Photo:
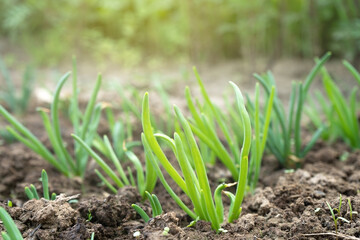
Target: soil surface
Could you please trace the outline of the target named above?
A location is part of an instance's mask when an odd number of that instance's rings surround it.
[[[116,195],[111,194],[96,176],[93,169],[98,168],[93,160],[89,161],[86,177],[82,180],[77,178],[69,179],[60,174],[57,170],[19,142],[11,143],[3,142],[0,146],[0,206],[5,207],[15,221],[25,239],[33,240],[64,239],[90,239],[92,233],[95,233],[95,239],[266,239],[360,239],[360,163],[360,150],[352,151],[341,142],[327,144],[319,141],[306,157],[302,168],[294,171],[284,171],[273,156],[265,154],[258,187],[255,192],[245,197],[240,218],[233,223],[223,225],[224,232],[216,234],[208,223],[199,220],[194,227],[187,227],[192,220],[173,201],[159,181],[154,190],[162,205],[164,213],[145,223],[131,207],[134,202],[142,207],[151,215],[151,209],[148,201],[142,202],[136,188],[128,187],[120,189]],[[224,83],[214,79],[233,80],[241,83],[241,89],[253,89],[255,80],[250,80],[250,74],[245,77],[233,75],[227,79],[221,73],[238,71],[238,66],[234,63],[222,69],[210,69],[207,74],[212,77],[203,76],[206,86],[213,99],[221,104]],[[58,193],[58,197],[55,201],[37,200],[28,201],[23,188],[33,183],[41,195],[41,184],[39,180],[42,168],[48,172],[50,192]],[[50,143],[44,131],[40,115],[33,111],[19,119],[51,149]],[[303,67],[287,75],[281,72],[283,67],[272,66],[274,73],[282,76],[278,85],[289,86],[290,80],[303,79],[311,68],[312,63],[302,65],[295,62],[289,66]],[[218,162],[215,166],[209,166],[208,175],[212,190],[219,184],[218,179],[224,179],[228,182],[233,182],[230,173]],[[184,83],[175,83],[171,88],[171,103],[184,104],[183,91],[185,84],[195,85],[190,80]],[[339,207],[340,193],[342,198],[341,217],[347,220],[339,220],[337,234],[327,201],[333,209]],[[62,132],[67,144],[71,147],[72,141],[70,134],[72,129],[65,117],[61,120]],[[183,200],[186,205],[191,206],[190,201],[172,181],[166,176],[174,190]],[[287,87],[283,87],[279,93],[285,100],[288,96]],[[143,149],[139,148],[135,150],[139,158],[144,161]],[[107,124],[102,124],[99,130],[101,134],[107,133]],[[134,137],[139,139],[140,123],[135,123],[137,127]],[[113,95],[103,92],[103,99],[112,99]],[[152,104],[156,105],[161,99],[151,97]],[[12,200],[14,206],[10,208],[6,206],[8,200]],[[226,213],[230,204],[224,196]],[[164,233],[164,227],[169,227],[169,233]],[[0,119],[1,128],[6,124]],[[352,213],[347,202],[351,201]],[[337,63],[330,69],[339,68]],[[0,221],[0,231],[4,230]],[[199,89],[194,88],[195,95]],[[148,83],[139,87],[145,88]],[[319,87],[319,82],[313,85]]]

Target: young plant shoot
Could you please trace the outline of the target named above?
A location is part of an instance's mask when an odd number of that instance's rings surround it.
[[[219,232],[224,219],[223,204],[221,197],[221,193],[225,188],[234,185],[224,183],[219,185],[213,195],[211,192],[204,161],[198,147],[190,123],[185,118],[178,107],[174,107],[176,119],[179,121],[182,128],[175,132],[173,139],[164,135],[154,134],[150,118],[149,100],[148,93],[145,93],[143,101],[142,119],[143,131],[142,139],[145,150],[145,153],[151,161],[160,180],[168,192],[180,207],[195,220],[199,219],[211,222],[211,226],[215,231]],[[236,172],[237,186],[236,195],[226,191],[226,195],[230,197],[231,203],[229,214],[228,222],[232,222],[238,218],[241,212],[241,204],[245,193],[248,167],[248,155],[250,150],[251,140],[251,126],[249,117],[244,104],[243,98],[240,91],[236,85],[231,82],[236,94],[237,108],[241,115],[244,132],[244,138],[242,150],[239,154],[240,161],[238,161],[240,168]],[[193,205],[194,209],[190,210],[173,191],[166,181],[160,169],[160,163],[165,170],[190,199]],[[157,140],[159,137],[167,142],[171,147],[180,167],[182,173],[181,175],[169,161],[160,146]],[[184,150],[189,148],[189,151]]]
[[[104,135],[104,141],[106,148],[111,160],[117,169],[118,175],[113,171],[105,161],[86,144],[79,136],[72,134],[73,138],[83,147],[86,152],[90,154],[95,161],[106,174],[117,186],[115,187],[106,179],[100,171],[96,170],[95,171],[98,176],[113,193],[117,194],[117,188],[120,188],[124,186],[137,186],[139,192],[144,200],[146,196],[146,192],[152,192],[155,186],[157,178],[154,169],[147,156],[146,157],[146,167],[145,172],[142,166],[140,161],[134,153],[124,148],[124,153],[129,159],[133,164],[136,170],[137,175],[137,179],[136,184],[130,168],[129,166],[127,170],[129,178],[127,176],[108,138]]]
[[[255,105],[248,97],[248,108],[251,113],[252,125],[255,130],[255,135],[253,136],[251,149],[250,150],[250,163],[248,177],[248,186],[250,191],[254,192],[258,182],[263,154],[265,150],[267,139],[268,131],[270,123],[272,110],[273,106],[273,102],[275,91],[274,85],[271,90],[270,95],[266,104],[265,109],[265,114],[262,118],[260,115],[260,101],[259,97],[260,93],[259,85],[257,82],[255,90]]]
[[[234,180],[237,180],[239,175],[237,166],[239,165],[238,159],[241,159],[241,145],[244,141],[244,124],[242,120],[242,111],[237,111],[232,104],[228,104],[228,114],[221,109],[216,107],[214,103],[212,102],[196,69],[194,67],[194,71],[200,87],[203,98],[205,101],[204,106],[200,107],[199,104],[195,104],[187,87],[186,92],[186,97],[189,109],[192,115],[189,121],[192,131],[199,137],[200,141],[199,146],[206,145],[215,155],[230,171]],[[251,190],[255,189],[259,176],[262,158],[265,147],[272,108],[275,89],[271,89],[270,95],[265,108],[265,114],[263,118],[260,118],[259,87],[257,84],[255,95],[255,104],[250,101],[249,108],[252,114],[252,124],[255,129],[255,134],[252,141],[250,165],[250,169],[247,183]],[[218,125],[231,151],[228,151],[218,135],[216,125]],[[204,151],[201,155],[205,156]],[[206,154],[211,157],[209,153]]]
[[[33,89],[34,83],[34,76],[33,69],[29,66],[27,66],[24,72],[22,80],[20,96],[17,94],[13,79],[12,79],[6,66],[0,57],[0,71],[2,75],[5,80],[5,86],[0,92],[0,100],[4,101],[12,113],[19,115],[25,113],[28,107]]]
[[[275,113],[273,116],[272,122],[269,129],[267,145],[270,151],[274,154],[281,164],[283,166],[287,168],[294,168],[300,166],[303,158],[313,146],[322,133],[325,128],[324,126],[318,129],[314,134],[309,142],[302,149],[302,141],[300,127],[304,103],[311,84],[317,74],[325,63],[330,57],[331,53],[327,53],[316,64],[307,77],[304,83],[297,83],[293,82],[292,85],[290,97],[289,110],[286,112],[283,104],[278,96],[276,90],[274,98],[274,106],[273,106]],[[259,81],[265,90],[267,98],[269,99],[272,87],[275,86],[275,79],[270,71],[266,75],[262,76],[255,74],[255,78]]]
[[[109,126],[112,143],[114,147],[114,151],[116,155],[120,161],[124,161],[125,157],[125,153],[124,148],[131,151],[132,147],[139,146],[142,144],[138,141],[132,141],[132,128],[131,123],[127,120],[128,121],[115,120],[115,118],[111,105],[107,104],[104,109],[108,122],[108,126]],[[93,142],[94,148],[100,152],[109,159],[111,158],[110,154],[104,141],[97,133]]]
[[[317,129],[321,128],[325,125],[326,127],[320,137],[325,141],[329,142],[333,142],[341,137],[341,130],[337,122],[333,117],[334,114],[336,114],[334,109],[326,98],[320,91],[315,91],[315,98],[308,96],[308,103],[304,110],[307,115],[310,119],[316,130]],[[325,124],[324,123],[325,120]]]
[[[150,203],[152,210],[152,217],[155,217],[162,214],[163,211],[160,203],[156,195],[152,194],[151,194],[147,191],[145,191],[146,196]],[[145,222],[147,222],[151,219],[150,218],[146,212],[139,206],[136,204],[131,204],[132,208],[140,215]]]
[[[326,203],[330,211],[332,218],[333,219],[336,233],[338,233],[338,229],[339,221],[340,220],[344,222],[350,223],[351,222],[341,216],[342,197],[341,193],[339,199],[339,204],[338,208],[335,208],[333,209],[328,201],[326,201]],[[336,214],[335,212],[336,210]]]
[[[41,176],[41,180],[43,188],[43,195],[44,199],[49,200],[55,200],[56,198],[56,193],[52,193],[51,196],[49,195],[48,180],[48,176],[45,170],[43,168]],[[29,200],[34,199],[35,199],[39,200],[40,198],[34,185],[32,184],[31,183],[30,187],[25,187],[25,192]]]
[[[331,107],[334,109],[334,113],[328,116],[328,121],[338,129],[339,137],[343,139],[351,148],[360,148],[360,128],[357,113],[358,109],[357,100],[357,87],[354,87],[351,92],[348,101],[344,96],[336,85],[332,79],[330,75],[324,67],[322,70],[323,84],[328,97],[331,103]],[[345,61],[344,64],[358,82],[360,87],[360,75],[358,71],[349,63]]]
[[[63,86],[71,74],[67,72],[60,80],[55,90],[53,102],[51,103],[50,118],[48,114],[49,110],[42,108],[38,109],[42,118],[43,122],[45,128],[54,151],[54,155],[49,151],[40,140],[7,111],[4,107],[0,105],[0,114],[12,125],[6,128],[20,141],[51,164],[67,177],[79,176],[84,177],[88,159],[88,153],[75,142],[75,151],[74,158],[71,157],[62,138],[59,119],[59,109],[60,93]],[[95,104],[97,95],[101,84],[101,75],[99,75],[90,99],[87,105],[84,115],[81,114],[78,107],[78,94],[76,70],[76,64],[74,59],[73,90],[72,102],[70,109],[70,114],[75,133],[81,137],[89,146],[93,141],[100,118],[101,108],[100,104]]]

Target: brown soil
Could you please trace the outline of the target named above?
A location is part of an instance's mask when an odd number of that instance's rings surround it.
[[[200,221],[193,227],[187,227],[191,219],[180,210],[159,182],[154,191],[163,205],[164,213],[145,223],[129,205],[136,203],[144,207],[150,215],[151,209],[148,202],[142,202],[135,188],[127,187],[119,190],[117,195],[110,195],[104,186],[99,186],[100,182],[93,172],[94,165],[91,160],[89,164],[88,175],[83,182],[78,179],[67,179],[20,143],[6,144],[0,146],[0,205],[5,207],[7,200],[12,200],[15,206],[7,209],[26,239],[90,239],[91,233],[95,232],[95,239],[135,239],[133,233],[140,231],[139,239],[304,239],[336,239],[334,223],[326,203],[327,200],[334,209],[338,207],[340,193],[342,197],[341,216],[350,220],[350,210],[347,202],[350,198],[353,211],[360,212],[360,151],[351,152],[343,143],[335,143],[330,146],[319,142],[306,158],[303,168],[291,173],[285,173],[271,155],[265,157],[259,186],[255,193],[246,197],[243,204],[243,211],[240,218],[232,224],[227,223],[222,226],[227,232],[216,234],[208,223]],[[33,182],[41,194],[40,173],[43,168],[49,173],[50,192],[63,193],[56,201],[36,200],[27,201],[23,188]],[[360,217],[354,213],[349,224],[340,220],[338,239],[353,239],[360,238]],[[231,182],[229,173],[219,164],[209,168],[209,178],[213,188],[218,184],[217,179],[224,178]],[[30,114],[25,124],[31,129],[46,143],[46,138],[37,117]],[[174,190],[183,198],[185,203],[190,205],[189,201],[177,186],[173,186]],[[344,162],[339,159],[346,150],[351,153]],[[76,197],[79,201],[69,205],[68,200]],[[170,227],[169,234],[163,235],[164,227]],[[144,158],[140,148],[137,150],[139,157]],[[0,223],[0,230],[4,229]],[[71,131],[65,128],[65,132]]]

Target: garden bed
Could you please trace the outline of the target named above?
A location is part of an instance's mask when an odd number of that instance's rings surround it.
[[[91,234],[95,232],[95,239],[263,239],[360,239],[360,217],[355,212],[350,218],[349,198],[354,212],[360,210],[360,150],[352,152],[345,144],[338,142],[329,145],[320,141],[306,156],[303,167],[295,171],[284,171],[272,155],[265,155],[259,184],[254,194],[245,197],[240,218],[233,223],[222,225],[225,232],[216,234],[209,223],[198,221],[194,227],[186,227],[192,221],[169,196],[159,181],[154,190],[163,207],[164,213],[145,223],[131,207],[132,203],[137,203],[150,213],[151,209],[148,201],[142,202],[138,191],[131,187],[121,188],[117,195],[110,194],[100,183],[94,172],[94,162],[90,160],[85,179],[68,179],[21,143],[5,144],[0,146],[0,200],[0,206],[7,206],[7,200],[11,200],[15,206],[6,209],[15,221],[25,239],[90,239]],[[62,194],[56,201],[36,200],[26,201],[24,187],[33,183],[37,187],[41,186],[39,179],[42,168],[48,171],[50,192]],[[212,191],[219,184],[218,179],[232,182],[230,173],[220,163],[209,168],[208,175]],[[45,133],[40,123],[40,117],[35,113],[26,116],[25,125],[45,142],[47,141]],[[350,222],[340,221],[336,237],[334,221],[326,202],[333,208],[338,208],[340,193],[342,198],[341,216]],[[191,203],[182,191],[168,179],[174,190],[189,207]],[[62,121],[64,138],[71,133],[71,128],[67,129],[67,121]],[[143,160],[142,147],[134,151]],[[225,213],[229,202],[224,197]],[[69,204],[68,200],[75,198],[79,201]],[[164,233],[165,226],[169,228],[168,233]]]

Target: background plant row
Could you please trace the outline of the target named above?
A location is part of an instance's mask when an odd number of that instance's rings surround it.
[[[351,61],[359,57],[360,43],[360,21],[359,2],[355,0],[344,1],[338,0],[327,0],[309,1],[295,0],[291,1],[267,0],[242,1],[232,0],[223,1],[217,0],[186,0],[182,1],[160,0],[127,0],[121,1],[103,0],[87,0],[39,1],[34,0],[1,0],[0,5],[0,32],[2,37],[18,47],[20,46],[41,64],[56,64],[70,52],[78,54],[84,53],[99,61],[110,59],[128,65],[136,65],[145,59],[157,61],[171,58],[173,61],[184,60],[193,60],[226,59],[242,57],[246,59],[256,56],[266,56],[270,58],[286,56],[295,56],[310,57],[321,54],[327,50],[332,51],[335,56],[344,57]]]

